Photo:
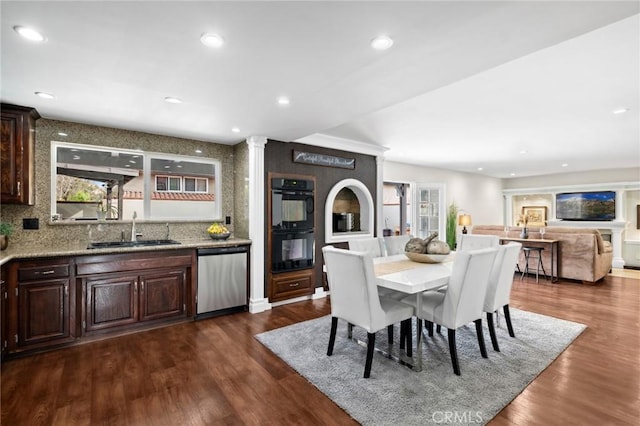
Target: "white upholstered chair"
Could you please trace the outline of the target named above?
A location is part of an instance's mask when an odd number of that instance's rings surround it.
[[[484,248],[497,247],[499,244],[499,237],[495,235],[485,235],[465,234],[461,234],[458,246],[456,251],[462,251],[475,250]]]
[[[331,294],[331,311],[332,321],[327,356],[332,355],[334,346],[338,319],[342,319],[353,325],[364,328],[367,332],[368,340],[364,377],[368,378],[370,374],[375,342],[375,333],[394,324],[399,323],[405,332],[402,333],[407,340],[407,353],[411,347],[411,338],[410,327],[414,309],[410,306],[395,300],[379,296],[371,257],[362,253],[326,246],[322,249],[327,272],[327,278]]]
[[[383,237],[384,251],[384,256],[390,256],[404,253],[406,244],[410,240],[411,236],[409,235],[399,235],[397,236],[391,236]]]
[[[365,238],[363,239],[354,239],[349,241],[349,250],[360,252],[364,252],[372,257],[379,257],[383,256],[383,244],[381,238]]]
[[[446,292],[428,291],[421,294],[422,306],[419,312],[417,308],[416,298],[412,295],[401,301],[416,307],[417,325],[417,331],[422,332],[422,320],[444,326],[448,329],[448,340],[453,370],[456,375],[460,375],[460,371],[455,338],[457,329],[471,322],[475,323],[477,336],[481,354],[485,359],[487,355],[482,330],[482,315],[484,301],[490,274],[497,251],[494,247],[457,253]]]
[[[485,297],[483,310],[487,313],[487,321],[493,348],[496,351],[500,351],[495,332],[493,317],[493,313],[502,307],[504,312],[505,319],[510,337],[515,337],[510,317],[509,306],[510,294],[514,276],[514,265],[517,261],[522,244],[515,242],[497,247],[497,253],[491,273],[488,286]]]

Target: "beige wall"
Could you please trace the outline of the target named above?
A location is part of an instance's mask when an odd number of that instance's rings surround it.
[[[415,183],[432,183],[445,185],[447,207],[451,202],[455,202],[459,209],[464,210],[471,215],[474,224],[503,224],[503,206],[502,183],[501,179],[474,174],[393,162],[385,161],[383,167],[383,181],[389,181]]]

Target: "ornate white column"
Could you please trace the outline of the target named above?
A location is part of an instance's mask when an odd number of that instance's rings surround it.
[[[264,261],[265,257],[264,248],[264,214],[265,210],[264,189],[264,150],[268,139],[263,136],[252,136],[247,139],[249,158],[249,237],[252,241],[250,261],[250,285],[249,312],[256,313],[271,309],[271,305],[265,297],[264,290],[265,286],[264,273],[265,268]]]

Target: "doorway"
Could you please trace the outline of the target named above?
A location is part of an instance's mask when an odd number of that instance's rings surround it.
[[[383,182],[383,217],[384,223],[383,236],[411,234],[411,219],[412,215],[411,202],[411,184],[404,182]]]

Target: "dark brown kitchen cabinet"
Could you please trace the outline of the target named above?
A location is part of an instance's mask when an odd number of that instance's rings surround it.
[[[0,159],[0,202],[8,204],[18,204],[33,205],[35,201],[35,192],[34,187],[35,183],[34,152],[36,120],[40,117],[37,111],[32,108],[2,103],[0,112],[1,120],[0,132],[1,136],[0,141],[1,152]]]
[[[4,359],[8,347],[7,334],[7,300],[8,296],[6,282],[6,277],[5,266],[3,265],[0,269],[0,359]]]
[[[125,255],[115,255],[93,256],[77,259],[76,271],[79,285],[83,288],[83,328],[86,335],[116,331],[184,318],[193,315],[193,304],[185,301],[193,299],[193,292],[191,288],[191,275],[194,256],[192,251],[183,251],[170,254],[159,252],[140,253]]]
[[[125,275],[120,276],[101,278],[88,278],[85,285],[86,291],[86,331],[93,331],[108,328],[121,326],[138,322],[137,295],[138,279],[137,275]]]
[[[154,273],[143,274],[140,278],[140,290],[139,294],[140,304],[140,321],[146,321],[183,315],[186,307],[184,301],[186,269],[174,271],[170,270]]]
[[[86,331],[90,332],[98,330],[125,326],[145,321],[184,316],[185,312],[184,298],[186,269],[172,270],[168,269],[136,275],[126,274],[110,275],[106,277],[95,276],[85,279],[86,297]]]
[[[5,302],[7,312],[6,321],[7,353],[43,348],[70,342],[75,340],[73,318],[74,320],[75,299],[71,296],[74,292],[74,286],[71,277],[70,258],[53,258],[38,260],[25,260],[11,263],[7,271],[6,294],[7,298]]]
[[[173,250],[29,259],[16,259],[2,265],[0,320],[2,359],[95,339],[187,320],[195,316],[195,275],[196,255],[193,249]]]

